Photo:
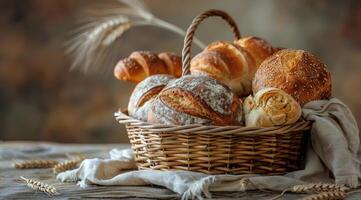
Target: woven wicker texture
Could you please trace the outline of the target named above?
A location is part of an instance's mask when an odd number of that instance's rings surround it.
[[[119,111],[114,114],[118,122],[126,125],[128,136],[131,142],[138,168],[143,169],[170,170],[184,170],[200,172],[210,174],[281,174],[298,169],[302,166],[302,162],[308,134],[311,126],[311,122],[302,121],[286,126],[264,128],[235,126],[209,126],[197,124],[187,125],[168,125],[152,124],[138,120],[128,116],[126,112]],[[212,16],[218,16],[225,20],[231,27],[236,39],[241,37],[237,26],[233,19],[225,12],[217,10],[209,10],[196,17],[188,29],[184,42],[184,47],[182,53],[183,71],[183,75],[189,74],[190,54],[191,43],[196,29],[201,22],[205,19]]]
[[[266,128],[262,128],[230,126],[216,126],[194,125],[177,126],[169,125],[154,125],[134,119],[122,112],[114,113],[119,123],[126,124],[129,137],[139,169],[178,170],[185,170],[201,172],[209,174],[247,174],[251,173],[260,174],[280,174],[298,169],[301,165],[306,140],[305,133],[307,133],[310,127],[310,122],[303,121],[287,126]]]

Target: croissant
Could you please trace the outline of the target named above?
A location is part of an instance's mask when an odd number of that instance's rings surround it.
[[[135,51],[127,58],[120,60],[117,64],[114,69],[114,76],[120,80],[129,81],[137,83],[145,79],[146,77],[157,74],[167,74],[172,75],[176,77],[180,77],[182,72],[181,57],[173,53],[165,52],[158,54],[159,55],[146,51]]]
[[[225,84],[241,97],[247,95],[251,92],[252,84],[252,80],[256,71],[261,63],[268,57],[272,55],[277,50],[266,41],[257,37],[245,37],[231,43],[222,41],[218,41],[210,44],[200,53],[191,60],[190,69],[191,73],[197,75],[207,75],[212,77]]]
[[[278,126],[282,125],[291,124],[295,122],[300,118],[301,114],[301,107],[294,98],[282,90],[275,88],[266,88],[259,91],[252,97],[251,95],[246,98],[243,105],[245,116],[245,122],[246,126],[255,127],[265,127]]]

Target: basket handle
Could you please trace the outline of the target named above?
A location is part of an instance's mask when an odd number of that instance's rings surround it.
[[[194,35],[197,28],[200,23],[205,19],[209,17],[215,16],[220,17],[227,22],[230,26],[233,32],[235,39],[237,40],[241,38],[241,35],[237,25],[233,18],[230,15],[223,11],[219,10],[212,9],[207,11],[206,11],[194,18],[191,24],[187,30],[184,42],[182,53],[182,76],[190,73],[190,64],[191,56],[190,58],[191,51],[191,47]]]

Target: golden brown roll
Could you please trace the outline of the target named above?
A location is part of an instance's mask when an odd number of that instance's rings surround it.
[[[158,53],[158,58],[162,60],[167,68],[167,73],[174,76],[175,77],[180,77],[182,74],[182,64],[181,57],[173,53],[169,52]]]
[[[148,112],[153,100],[158,94],[174,77],[169,75],[154,75],[147,78],[138,84],[133,91],[129,101],[128,108],[128,112],[129,116],[133,117],[140,120],[145,121],[147,120]]]
[[[252,36],[248,37],[245,37],[238,40],[233,43],[241,47],[248,52],[254,61],[256,66],[257,69],[263,61],[270,56],[277,50],[271,46],[271,44],[264,40],[260,38]],[[256,69],[254,69],[254,73]]]
[[[214,42],[209,45],[200,53],[191,60],[190,70],[192,74],[199,75],[205,75],[210,76],[224,83],[240,96],[244,96],[250,93],[251,91],[252,80],[257,69],[260,63],[274,52],[270,44],[260,38],[254,37],[246,37],[232,43],[221,41]]]
[[[274,88],[266,88],[257,92],[254,96],[248,96],[245,100],[243,105],[244,109],[245,117],[245,125],[252,127],[265,127],[278,126],[290,124],[294,123],[300,118],[301,114],[301,108],[299,104],[288,94],[280,89]]]
[[[226,125],[236,125],[242,123],[242,106],[238,97],[227,87],[216,80],[207,76],[203,76],[187,75],[189,76],[184,76],[169,83],[158,95],[154,100],[148,115],[148,122],[160,124],[174,124],[178,125],[193,124],[203,124]]]
[[[263,88],[272,87],[278,88],[283,90],[289,94],[302,106],[306,103],[314,100],[327,99],[331,97],[331,76],[325,65],[315,56],[308,52],[301,50],[285,49],[276,53],[264,61],[256,72],[253,82],[253,92],[255,93]]]
[[[169,74],[178,77],[181,75],[182,68],[181,65],[181,57],[176,55],[172,53],[165,52],[158,55],[152,53],[147,51],[135,51],[127,58],[120,60],[114,69],[114,74],[116,78],[120,80],[129,81],[137,83],[145,79],[146,77],[157,74]]]

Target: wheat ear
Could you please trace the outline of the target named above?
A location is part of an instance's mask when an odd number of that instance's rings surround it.
[[[179,27],[173,24],[163,20],[153,15],[151,12],[141,0],[118,0],[116,4],[106,8],[95,10],[92,14],[88,16],[86,21],[79,26],[74,32],[73,37],[67,43],[67,53],[73,57],[72,69],[80,68],[85,72],[92,70],[96,70],[101,68],[112,67],[119,61],[120,57],[119,49],[122,45],[122,43],[116,43],[116,40],[120,38],[123,34],[132,28],[143,26],[152,26],[161,28],[175,33],[183,37],[185,36],[186,31]],[[206,46],[196,38],[194,38],[194,43],[202,49]]]
[[[52,160],[27,160],[29,161],[25,161],[13,163],[13,167],[18,169],[22,169],[39,168],[51,168],[57,164],[58,164],[58,161]]]
[[[291,192],[300,193],[313,193],[330,192],[335,191],[340,192],[344,192],[348,190],[349,190],[349,188],[343,185],[334,184],[316,183],[311,183],[313,184],[299,185],[293,186],[290,190]]]
[[[53,173],[58,174],[58,173],[73,169],[74,169],[79,166],[79,165],[82,161],[83,160],[85,159],[83,158],[78,158],[80,159],[76,159],[65,161],[54,166],[53,169]]]
[[[335,192],[340,192],[345,194],[346,191],[350,189],[349,188],[343,185],[332,184],[318,183],[313,183],[309,184],[301,185],[296,185],[290,188],[284,190],[281,194],[276,196],[269,200],[275,200],[283,196],[286,192],[303,193],[316,193]]]
[[[59,194],[54,186],[50,185],[47,184],[42,182],[31,179],[24,178],[23,176],[19,177],[24,180],[29,188],[32,188],[30,189],[41,191],[49,195],[54,195]]]
[[[304,198],[301,200],[337,200],[344,199],[346,197],[346,193],[344,192],[339,191],[336,191],[332,192],[323,192],[316,194],[311,195]]]

